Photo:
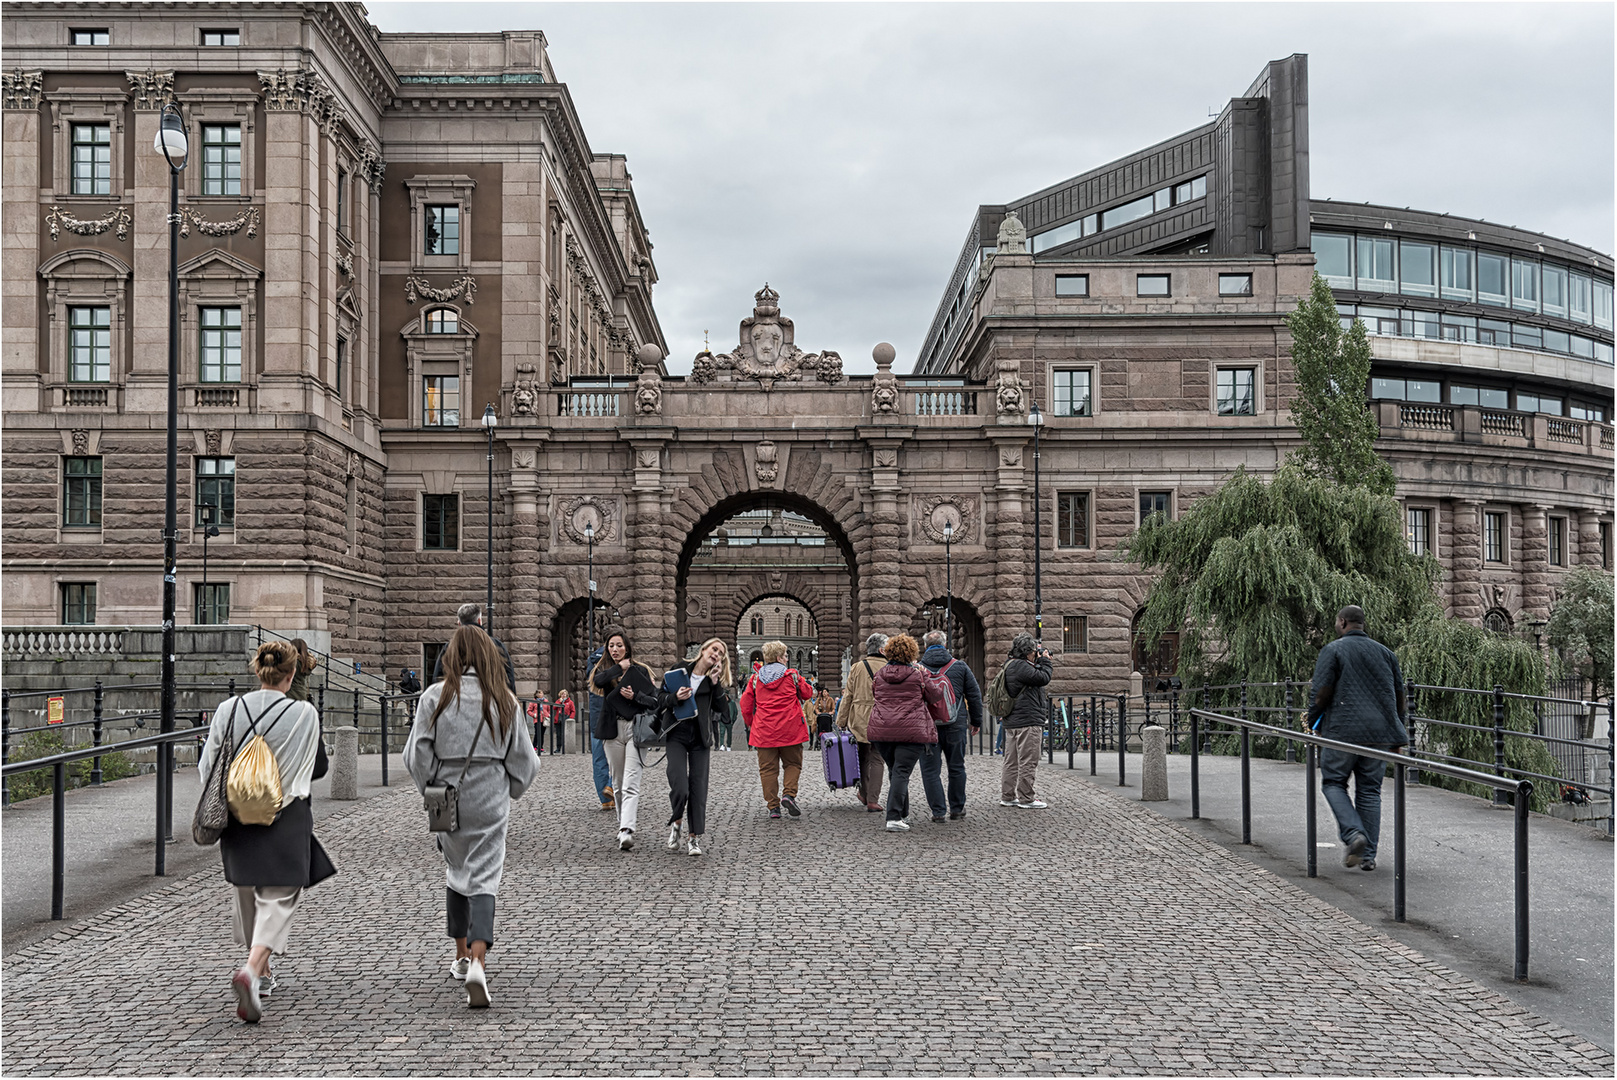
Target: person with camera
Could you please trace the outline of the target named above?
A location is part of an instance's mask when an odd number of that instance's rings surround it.
[[[1012,711],[1003,720],[1005,744],[1002,772],[1002,806],[1026,809],[1043,809],[1048,805],[1035,796],[1035,777],[1041,746],[1041,736],[1050,708],[1046,687],[1052,676],[1052,660],[1049,652],[1031,634],[1021,633],[1014,639],[1005,669],[1004,689],[1013,701]]]
[[[454,632],[443,654],[442,679],[423,691],[404,753],[404,765],[424,796],[430,786],[452,785],[457,823],[453,831],[434,832],[446,866],[446,920],[448,936],[456,941],[456,957],[449,969],[453,978],[464,982],[467,1004],[474,1009],[490,1006],[485,957],[492,946],[496,894],[502,878],[511,801],[522,796],[537,773],[538,758],[524,727],[517,719],[518,703],[504,675],[505,663],[493,640],[477,625],[462,625]]]
[[[637,822],[638,797],[644,760],[633,740],[634,717],[639,713],[657,709],[659,703],[657,680],[650,667],[632,659],[632,647],[622,627],[609,627],[605,634],[604,653],[593,669],[591,683],[602,702],[595,735],[600,741],[609,764],[618,820],[617,845],[622,852],[632,850]]]

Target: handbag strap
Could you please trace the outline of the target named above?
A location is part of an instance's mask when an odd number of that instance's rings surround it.
[[[480,741],[481,735],[485,725],[478,721],[473,741],[455,785],[457,789],[463,784],[464,778],[468,770],[473,756]],[[438,770],[435,769],[434,779],[436,782]],[[441,758],[439,767],[441,768]]]

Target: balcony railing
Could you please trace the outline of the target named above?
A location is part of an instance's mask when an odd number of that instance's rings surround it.
[[[977,415],[978,394],[974,391],[964,390],[930,390],[913,393],[913,414],[919,416],[952,416]]]
[[[1454,430],[1454,410],[1450,407],[1430,405],[1415,405],[1405,404],[1400,407],[1400,420],[1403,427],[1431,430],[1450,431]]]
[[[616,417],[620,415],[620,394],[616,392],[572,390],[556,393],[557,417]]]
[[[1486,410],[1480,412],[1480,429],[1484,434],[1527,438],[1527,414]]]
[[[63,404],[68,407],[106,407],[110,400],[110,386],[68,386],[63,388]]]
[[[1548,440],[1582,445],[1585,441],[1585,425],[1577,421],[1554,418],[1546,419]]]
[[[240,403],[241,388],[237,386],[214,386],[212,387],[195,387],[194,392],[194,406],[198,408],[237,408]]]
[[[1613,426],[1604,423],[1532,413],[1455,405],[1430,404],[1380,400],[1376,404],[1384,436],[1435,441],[1456,441],[1474,444],[1519,442],[1542,449],[1567,450],[1592,454],[1613,450]]]

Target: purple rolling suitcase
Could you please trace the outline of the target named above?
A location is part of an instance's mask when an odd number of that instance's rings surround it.
[[[828,786],[833,791],[854,786],[860,778],[859,755],[858,744],[850,732],[835,731],[821,735],[823,769]]]

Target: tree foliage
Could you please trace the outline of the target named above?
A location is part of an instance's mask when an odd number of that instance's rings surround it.
[[[1595,695],[1610,693],[1613,688],[1614,643],[1613,639],[1614,601],[1613,577],[1609,572],[1585,565],[1575,569],[1567,576],[1559,598],[1551,609],[1545,632],[1550,647],[1565,655],[1568,666],[1593,682]]]
[[[1297,395],[1290,405],[1292,419],[1305,443],[1288,458],[1307,475],[1328,479],[1348,486],[1362,486],[1377,494],[1392,495],[1396,485],[1391,467],[1375,452],[1374,443],[1380,427],[1365,398],[1371,367],[1371,351],[1362,323],[1357,320],[1344,332],[1329,285],[1315,272],[1310,293],[1288,317],[1292,358],[1297,380]]]

